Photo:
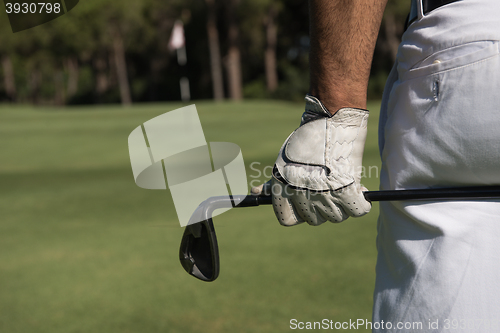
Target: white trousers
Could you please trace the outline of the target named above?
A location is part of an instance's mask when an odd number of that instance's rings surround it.
[[[384,94],[379,129],[379,141],[382,159],[381,190],[500,184],[500,0],[463,0],[443,6],[424,16],[418,0],[419,17],[404,34],[398,53],[397,61],[389,77]],[[500,332],[500,200],[439,201],[381,202],[377,242],[378,253],[373,320],[375,332]]]

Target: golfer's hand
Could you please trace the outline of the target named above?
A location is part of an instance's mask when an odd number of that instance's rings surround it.
[[[326,221],[340,222],[351,216],[361,216],[369,212],[371,205],[363,196],[362,190],[366,190],[360,184],[362,168],[362,157],[367,130],[368,110],[341,108],[332,116],[319,100],[312,96],[306,96],[306,110],[303,115],[300,127],[288,137],[281,149],[273,170],[273,178],[267,183],[252,189],[252,194],[271,194],[275,214],[282,225],[290,226],[305,222],[318,226]]]

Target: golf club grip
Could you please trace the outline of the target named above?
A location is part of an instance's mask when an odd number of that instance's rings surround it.
[[[483,199],[500,198],[500,186],[479,186],[477,187],[467,187],[445,188],[422,189],[408,190],[397,190],[375,191],[370,191],[364,192],[365,198],[369,201],[391,201],[414,200],[438,200],[461,199]]]
[[[476,187],[437,188],[429,189],[401,190],[371,191],[363,192],[365,199],[369,201],[392,201],[415,200],[438,200],[461,199],[483,199],[500,198],[500,186],[478,186]],[[272,196],[255,196],[249,195],[238,204],[237,207],[246,207],[272,204]]]

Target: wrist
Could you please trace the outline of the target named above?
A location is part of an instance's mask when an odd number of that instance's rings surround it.
[[[325,107],[332,115],[336,113],[339,109],[345,108],[366,109],[367,107],[366,98],[367,100],[366,92],[355,92],[354,89],[349,91],[344,92],[336,89],[326,90],[314,89],[311,87],[309,94],[315,97],[320,100]]]
[[[311,94],[307,94],[305,98],[305,111],[302,116],[301,125],[320,118],[324,117],[331,118],[341,110],[344,109],[350,109],[367,111],[365,102],[364,107],[354,106],[338,106],[341,105],[346,105],[344,104],[335,104],[333,109],[330,102],[330,108],[325,105],[322,100]]]

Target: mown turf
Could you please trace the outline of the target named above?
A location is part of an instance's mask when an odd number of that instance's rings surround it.
[[[145,121],[182,105],[172,103],[139,105],[126,109],[112,106],[57,108],[40,108],[0,105],[0,332],[65,332],[183,332],[289,332],[291,318],[303,321],[370,319],[374,281],[377,204],[369,215],[337,225],[327,224],[315,228],[304,224],[290,229],[279,226],[270,207],[234,209],[215,218],[221,256],[220,278],[212,283],[204,283],[186,275],[178,261],[178,248],[183,229],[179,227],[169,191],[143,190],[134,184],[128,154],[127,139],[130,132]],[[196,102],[207,141],[235,142],[241,147],[247,168],[247,181],[257,183],[265,180],[283,141],[299,122],[303,105],[273,101],[248,101],[240,103]],[[362,180],[371,189],[377,189],[379,163],[376,134],[378,103],[369,106],[372,112],[364,162],[371,176]]]

